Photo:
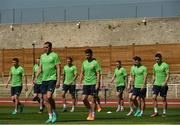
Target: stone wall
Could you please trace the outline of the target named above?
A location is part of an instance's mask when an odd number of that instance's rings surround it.
[[[34,41],[37,47],[42,47],[42,43],[47,40],[52,41],[54,46],[59,47],[71,47],[94,46],[107,46],[110,44],[114,46],[124,45],[128,45],[133,43],[138,44],[144,44],[165,43],[180,43],[180,17],[175,18],[156,18],[146,19],[146,23],[143,23],[143,19],[139,18],[140,19],[132,19],[110,20],[106,20],[84,21],[80,22],[80,25],[77,25],[78,22],[62,22],[52,23],[30,24],[25,24],[21,25],[19,24],[13,25],[13,30],[10,25],[0,25],[0,44],[1,44],[0,48],[31,48]]]

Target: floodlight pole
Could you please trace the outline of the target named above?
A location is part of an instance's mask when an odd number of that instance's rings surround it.
[[[32,47],[33,57],[33,65],[35,65],[35,43],[32,43]]]

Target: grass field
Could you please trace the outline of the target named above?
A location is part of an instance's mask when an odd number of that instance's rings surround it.
[[[116,113],[115,111],[115,107],[103,107],[103,111],[99,113],[96,113],[96,120],[94,121],[86,121],[87,111],[84,107],[80,107],[76,108],[76,111],[72,113],[70,112],[66,112],[64,113],[60,112],[61,108],[59,106],[57,109],[59,117],[58,116],[58,121],[55,123],[64,124],[180,124],[180,107],[176,108],[169,108],[168,110],[167,117],[163,117],[159,116],[155,118],[151,118],[150,115],[153,111],[152,108],[147,108],[144,116],[140,118],[138,117],[131,116],[127,117],[125,114],[127,113],[129,109],[125,109],[125,111]],[[48,117],[47,115],[47,111],[43,112],[45,113],[39,114],[37,113],[38,109],[39,108],[34,106],[32,107],[25,107],[23,113],[15,116],[13,116],[10,114],[13,109],[13,107],[7,106],[0,106],[0,124],[44,124]],[[107,111],[112,111],[112,113],[107,115]]]

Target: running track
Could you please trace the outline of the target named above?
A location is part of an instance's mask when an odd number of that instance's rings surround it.
[[[168,99],[168,106],[173,107],[180,107],[180,99]],[[12,100],[11,102],[11,98],[0,98],[0,107],[1,105],[8,106],[13,105]],[[21,98],[20,100],[22,100],[20,101],[26,105],[31,106],[36,106],[39,104],[36,102],[31,101],[31,99],[29,99],[25,101],[25,98]],[[106,105],[103,99],[101,102],[102,106],[116,106],[117,104],[117,100],[107,100]],[[147,99],[146,101],[146,105],[148,106],[152,106],[153,103],[151,99]],[[57,105],[61,105],[62,104],[62,100],[57,98],[55,100]],[[128,103],[128,100],[124,100],[124,105],[126,106],[130,105]],[[78,100],[78,105],[82,105],[84,103],[80,100]],[[160,98],[158,101],[159,106],[160,105],[162,105],[162,102]],[[69,104],[72,102],[69,100],[67,100],[67,103]]]

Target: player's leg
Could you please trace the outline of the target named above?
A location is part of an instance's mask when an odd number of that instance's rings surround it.
[[[40,97],[39,99],[38,95],[40,88],[41,87],[37,84],[34,84],[34,90],[33,101],[38,101],[39,104],[40,102]]]
[[[39,113],[42,113],[45,107],[43,95],[42,90],[42,84],[41,84],[39,89],[40,89],[41,98],[40,101],[40,108],[39,111],[40,109]]]
[[[91,110],[91,114],[90,117],[88,116],[87,120],[95,120],[95,110],[96,104],[95,103],[95,99],[94,95],[89,95],[88,99],[90,103],[91,102],[90,106]]]
[[[121,104],[120,106],[121,101],[120,96],[120,86],[117,86],[116,89],[116,95],[118,99],[118,105],[116,111],[117,112],[121,111],[120,110]]]
[[[120,97],[120,104],[121,108],[120,106],[120,111],[124,111],[124,103],[123,94],[125,87],[126,86],[121,86]]]
[[[141,111],[138,116],[141,117],[143,116],[145,108],[145,103],[146,91],[147,91],[145,87],[144,89],[142,89],[141,88],[139,97],[140,99],[140,107]]]
[[[160,91],[160,87],[159,86],[155,86],[154,84],[152,91],[153,89],[153,103],[154,111],[152,115],[151,116],[151,117],[155,117],[158,116],[158,108],[157,110],[158,106],[157,97]]]
[[[168,86],[163,86],[161,89],[160,96],[162,97],[163,105],[163,112],[162,117],[166,117],[167,103],[167,97],[166,99],[167,96]]]
[[[95,92],[94,99],[95,97],[95,108],[99,113],[102,109],[102,108],[100,104],[99,90],[100,89],[96,89]]]
[[[63,102],[63,105],[62,112],[66,112],[67,111],[66,100],[66,94],[69,89],[69,85],[67,85],[63,84],[62,96],[61,94]]]
[[[55,104],[55,100],[53,99],[53,95],[56,85],[56,80],[52,80],[48,81],[48,82],[47,97],[49,105],[49,107],[48,111],[50,115],[52,112],[52,118],[51,122],[54,123],[56,122],[57,118],[56,108]]]
[[[76,90],[76,85],[71,85],[70,88],[69,92],[70,92],[72,100],[72,107],[70,111],[70,112],[74,112],[76,103],[76,94],[75,96],[76,92],[75,94]]]
[[[125,115],[128,116],[132,115],[134,111],[133,108],[132,93],[132,89],[129,93],[128,97],[129,101],[129,103],[130,111]]]
[[[139,96],[140,92],[139,94],[140,90],[140,88],[133,88],[133,93],[132,97],[133,103],[134,104],[136,108],[136,112],[135,112],[134,116],[137,116],[140,112],[140,100]]]

